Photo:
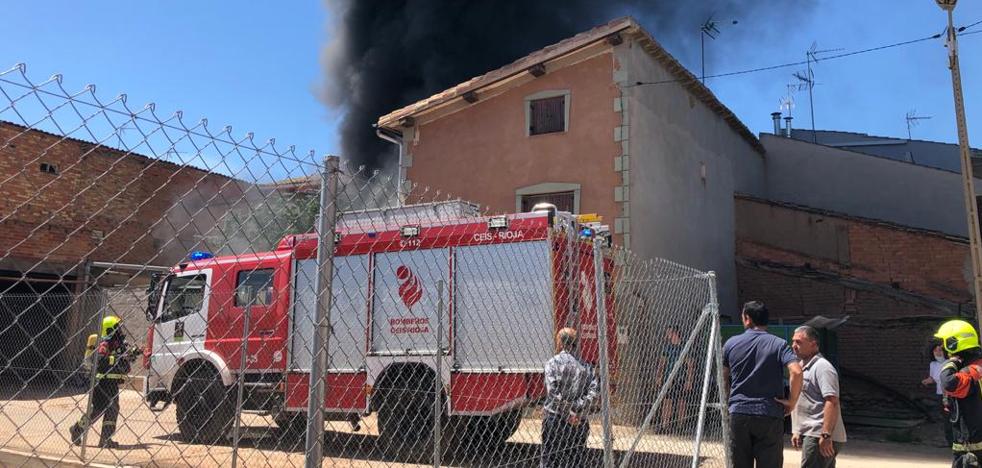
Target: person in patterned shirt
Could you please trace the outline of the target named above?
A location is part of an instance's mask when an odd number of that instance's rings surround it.
[[[577,354],[577,332],[571,328],[562,328],[556,336],[557,354],[546,363],[544,368],[546,393],[542,431],[542,449],[540,466],[545,468],[587,465],[584,459],[587,436],[590,432],[587,417],[592,410],[599,394],[598,380],[591,366],[580,359]]]

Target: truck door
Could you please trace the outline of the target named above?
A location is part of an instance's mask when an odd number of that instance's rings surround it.
[[[154,336],[151,360],[151,369],[148,370],[152,388],[159,379],[172,374],[177,370],[177,360],[186,354],[204,350],[206,333],[212,271],[206,270],[183,272],[169,278],[163,288],[161,301],[153,324]]]
[[[367,320],[369,255],[335,256],[332,286],[331,335],[329,341],[329,370],[344,372],[361,370],[364,366]],[[311,350],[316,313],[316,291],[318,269],[317,258],[296,261],[294,268],[294,298],[292,302],[292,323],[290,361],[292,370],[310,371],[312,359]]]

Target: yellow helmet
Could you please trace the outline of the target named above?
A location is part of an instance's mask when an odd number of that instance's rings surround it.
[[[110,315],[105,317],[102,321],[101,336],[104,337],[108,337],[115,333],[120,325],[121,319],[114,315]]]
[[[979,348],[980,344],[978,334],[974,327],[968,322],[961,320],[951,320],[941,325],[937,332],[934,336],[940,339],[943,347],[949,354],[954,354],[972,348]]]

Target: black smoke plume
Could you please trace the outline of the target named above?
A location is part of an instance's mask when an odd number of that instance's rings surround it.
[[[632,15],[677,57],[690,66],[698,64],[700,25],[712,15],[721,19],[750,17],[770,21],[782,11],[802,10],[808,1],[712,0],[689,2],[678,0],[569,0],[557,1],[477,0],[326,0],[332,16],[331,41],[323,54],[326,68],[325,98],[328,104],[344,113],[340,129],[343,155],[350,162],[383,169],[397,155],[394,146],[377,138],[372,127],[380,116],[511,62],[531,52],[624,15]]]

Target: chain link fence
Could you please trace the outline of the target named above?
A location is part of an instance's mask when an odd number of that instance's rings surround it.
[[[659,259],[643,259],[609,244],[609,234],[596,222],[548,208],[505,216],[432,189],[400,186],[394,177],[186,122],[181,112],[161,117],[152,104],[134,109],[121,97],[100,100],[93,85],[73,93],[63,87],[59,75],[38,83],[30,80],[24,65],[0,73],[0,460],[9,466],[34,460],[134,466],[318,466],[321,465],[537,466],[544,454],[579,466],[727,466],[714,275]],[[579,334],[571,354],[590,377],[571,386],[568,375],[543,372],[557,352],[556,331],[567,326]],[[543,444],[543,420],[557,407],[563,425],[574,415],[586,422],[567,426]],[[583,398],[570,415],[555,396]],[[113,332],[111,317],[121,318],[120,332]]]

